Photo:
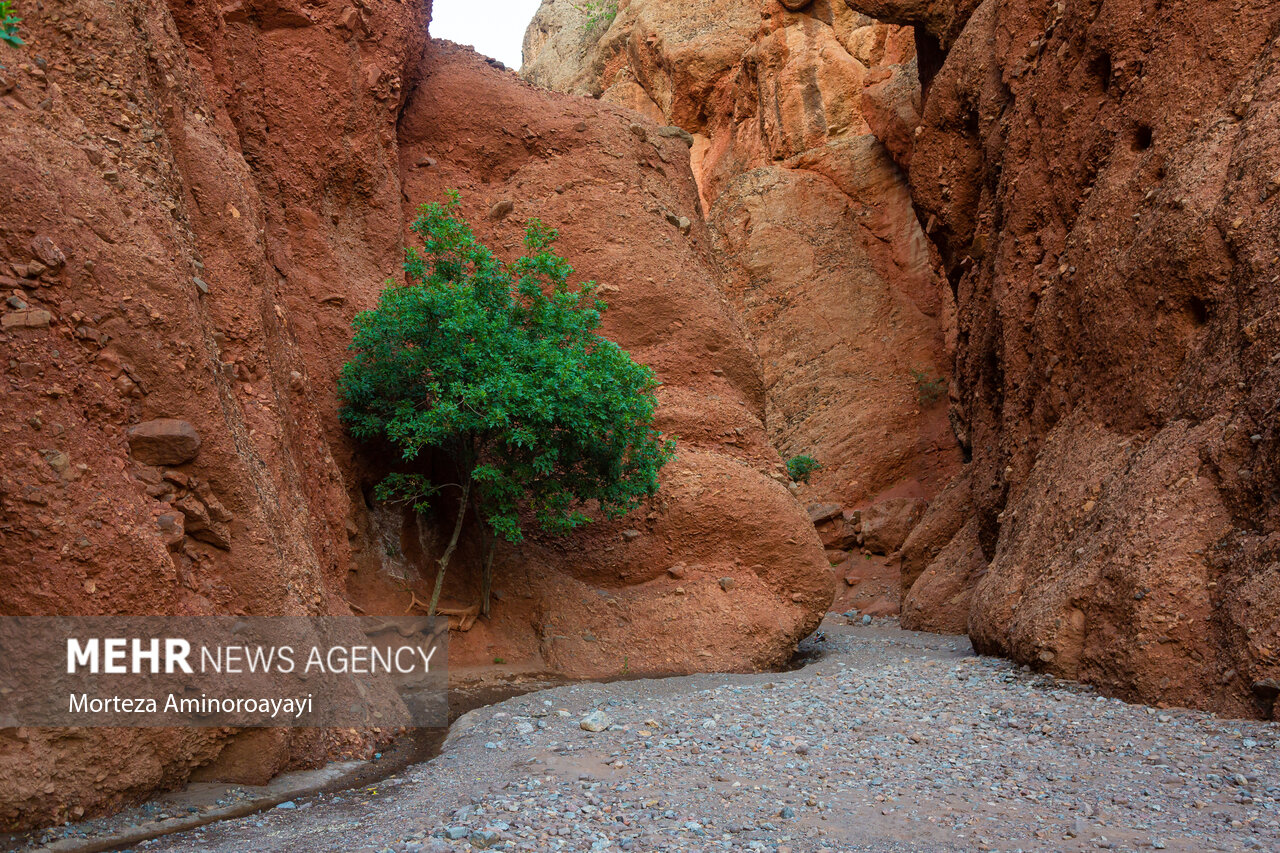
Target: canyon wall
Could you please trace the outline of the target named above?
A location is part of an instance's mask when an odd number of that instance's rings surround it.
[[[1280,450],[1276,403],[1280,398],[1280,75],[1280,6],[1259,0],[1231,5],[1133,0],[933,2],[849,0],[859,11],[918,28],[916,41],[935,73],[925,74],[922,124],[909,159],[911,191],[920,216],[940,253],[958,310],[955,422],[972,464],[944,507],[937,501],[903,556],[917,580],[904,605],[904,621],[925,624],[950,601],[947,623],[966,622],[977,647],[1144,702],[1195,706],[1235,715],[1274,715],[1280,669]]]
[[[527,33],[524,76],[535,83],[620,104],[689,132],[703,212],[731,276],[726,293],[743,314],[766,371],[770,434],[785,454],[811,453],[824,464],[807,496],[857,505],[898,489],[932,492],[953,469],[944,409],[935,395],[923,406],[913,371],[946,378],[942,336],[946,308],[936,285],[926,242],[912,213],[903,176],[888,151],[871,134],[863,87],[895,80],[904,92],[891,108],[911,111],[915,67],[911,30],[882,25],[837,3],[674,2],[647,0],[624,1],[608,30],[584,31],[581,13],[563,0],[545,0]]]
[[[532,541],[499,556],[495,611],[455,642],[457,672],[499,656],[526,670],[586,675],[768,666],[781,663],[831,599],[831,574],[806,513],[785,488],[780,459],[765,437],[763,379],[734,313],[719,296],[702,225],[683,233],[665,214],[693,215],[698,203],[685,145],[608,108],[541,93],[467,52],[425,41],[429,4],[371,0],[295,4],[289,0],[100,4],[69,0],[22,9],[25,50],[0,45],[0,183],[0,335],[5,401],[0,422],[0,607],[4,614],[168,614],[196,620],[215,611],[284,618],[301,628],[335,620],[353,638],[363,637],[350,600],[372,617],[401,617],[439,545],[434,519],[399,519],[368,502],[369,487],[389,464],[352,445],[337,423],[335,386],[355,312],[373,306],[385,279],[397,277],[412,207],[453,187],[503,250],[517,246],[520,219],[535,212],[564,231],[569,260],[600,279],[614,304],[605,331],[659,371],[662,425],[682,439],[657,502],[631,518],[562,541]],[[0,731],[0,824],[15,829],[110,811],[193,777],[261,781],[284,768],[367,750],[393,733],[379,730],[171,730],[7,728]],[[474,563],[463,556],[447,595],[465,610]],[[485,220],[492,204],[509,198],[516,213]],[[398,701],[382,687],[373,707]]]
[[[21,9],[27,49],[0,48],[0,162],[0,278],[6,302],[0,317],[5,399],[0,426],[0,596],[5,614],[164,614],[197,620],[210,611],[290,619],[301,627],[344,614],[352,638],[362,637],[342,598],[350,562],[346,525],[352,509],[335,448],[342,445],[332,413],[332,374],[342,359],[352,306],[373,300],[381,278],[398,263],[402,218],[395,131],[405,75],[423,42],[426,8],[376,0],[356,10],[344,4],[61,2]],[[74,729],[17,728],[0,735],[0,825],[40,824],[110,810],[183,780],[219,757],[250,756],[236,775],[256,782],[289,765],[367,746],[377,732]]]
[[[621,105],[688,133],[704,217],[726,276],[721,287],[743,317],[761,359],[766,387],[768,435],[785,456],[812,455],[823,466],[800,491],[846,584],[838,605],[886,614],[898,607],[897,551],[902,537],[862,537],[861,510],[887,500],[889,513],[911,517],[956,471],[960,458],[946,417],[950,360],[944,332],[953,319],[949,291],[941,287],[902,172],[920,106],[912,30],[878,23],[838,2],[775,2],[636,0],[619,2],[617,16],[592,26],[583,9],[567,0],[545,0],[526,33],[523,77],[540,85]],[[892,143],[880,144],[873,127]]]
[[[684,141],[620,108],[539,90],[461,48],[434,41],[400,122],[400,151],[406,198],[417,202],[456,189],[481,238],[504,253],[518,252],[526,218],[537,217],[561,231],[560,248],[582,278],[599,282],[606,303],[603,334],[655,369],[659,382],[658,428],[678,441],[677,458],[663,470],[662,490],[652,506],[616,522],[595,524],[571,538],[533,536],[523,545],[500,547],[495,587],[503,597],[492,617],[451,638],[451,662],[480,666],[497,658],[577,676],[755,669],[785,664],[798,641],[814,629],[832,598],[833,578],[807,515],[787,489],[783,463],[764,431],[765,395],[757,357],[748,344],[735,311],[720,293],[707,230],[696,218],[698,199]],[[446,601],[464,608],[479,599],[475,572],[458,572],[445,589]]]

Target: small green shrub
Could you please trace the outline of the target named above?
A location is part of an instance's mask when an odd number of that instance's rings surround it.
[[[23,19],[14,15],[11,0],[0,0],[0,40],[16,47],[21,47],[26,43],[18,34],[18,25]]]
[[[910,371],[917,387],[917,396],[921,405],[927,407],[932,405],[941,399],[946,394],[948,381],[943,377],[931,377],[928,371],[914,368]]]
[[[786,467],[788,474],[794,482],[808,483],[811,474],[822,467],[820,463],[812,457],[807,455],[797,455],[786,460]]]
[[[572,4],[574,8],[588,16],[580,27],[581,31],[589,33],[598,29],[605,31],[611,26],[618,12],[618,5],[616,0],[585,0],[584,2]]]

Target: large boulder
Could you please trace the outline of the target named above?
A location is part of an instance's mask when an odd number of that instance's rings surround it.
[[[195,459],[199,452],[201,441],[199,434],[189,422],[170,418],[162,418],[144,422],[128,429],[127,435],[130,451],[134,459],[143,464],[157,466],[172,466],[181,465]]]
[[[922,499],[902,497],[881,500],[864,509],[861,514],[861,531],[863,548],[877,554],[892,554],[900,549],[927,509],[928,502]]]
[[[972,516],[973,508],[966,468],[959,474],[935,497],[903,543],[901,550],[901,586],[904,599],[917,579],[961,530]]]
[[[923,569],[903,598],[901,620],[903,627],[912,630],[951,634],[966,634],[969,629],[969,614],[973,592],[987,566],[978,541],[976,522],[970,518],[963,528],[945,544],[928,566]]]

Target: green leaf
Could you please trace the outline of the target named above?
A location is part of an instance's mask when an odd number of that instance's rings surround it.
[[[429,450],[450,458],[463,481],[471,478],[483,517],[497,535],[514,542],[523,539],[523,524],[531,520],[543,531],[564,534],[590,521],[590,512],[614,519],[634,509],[658,491],[658,471],[674,455],[674,444],[653,428],[658,384],[651,369],[635,363],[623,349],[597,335],[605,305],[594,297],[595,282],[571,286],[572,265],[552,251],[558,232],[535,218],[526,224],[524,256],[506,264],[478,241],[460,213],[459,197],[450,191],[447,202],[422,205],[411,228],[422,246],[405,248],[405,284],[388,283],[376,309],[356,315],[350,358],[340,375],[341,415],[351,434],[362,441],[390,443],[407,465],[423,467]],[[382,499],[403,499],[424,510],[437,489],[421,473],[392,474],[378,489]]]

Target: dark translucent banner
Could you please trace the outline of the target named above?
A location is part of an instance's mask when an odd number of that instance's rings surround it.
[[[0,617],[0,728],[22,726],[356,727],[447,726],[447,618],[438,619],[432,631],[419,622],[327,617],[307,619],[244,619],[222,615],[210,617]]]

